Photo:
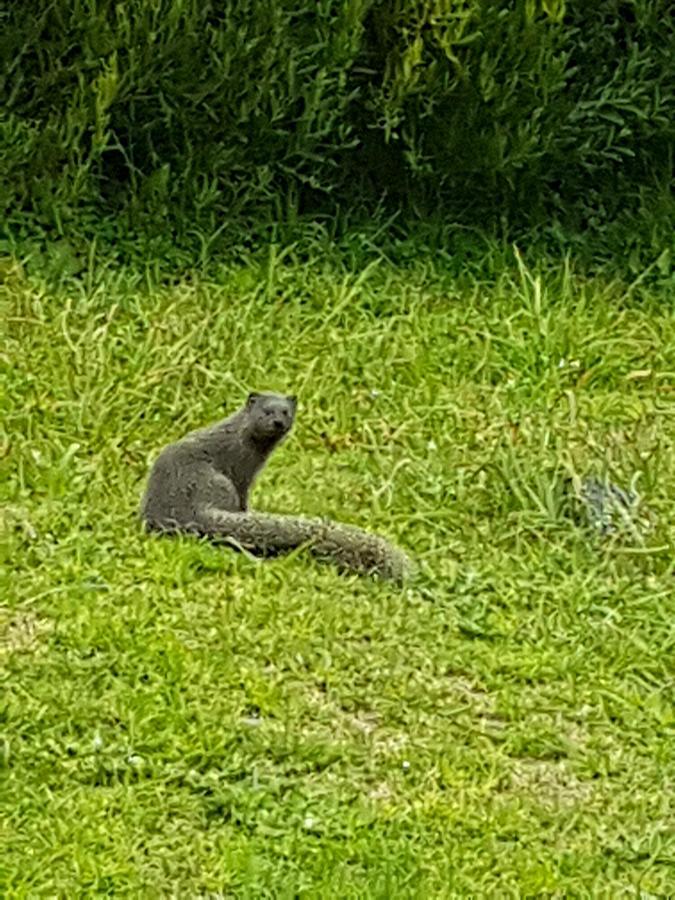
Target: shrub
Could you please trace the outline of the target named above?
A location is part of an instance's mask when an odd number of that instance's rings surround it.
[[[550,233],[616,234],[619,247],[636,221],[643,223],[651,256],[672,240],[672,149],[675,132],[675,25],[666,0],[610,0],[596,5],[577,0],[292,0],[238,0],[230,3],[190,0],[36,0],[31,4],[9,0],[0,43],[0,89],[8,100],[0,117],[0,183],[2,212],[11,223],[19,212],[62,232],[88,219],[96,228],[101,215],[121,217],[126,226],[183,238],[191,232],[213,235],[232,224],[287,221],[299,213],[328,213],[386,206],[481,225],[496,221],[510,229],[544,223]]]

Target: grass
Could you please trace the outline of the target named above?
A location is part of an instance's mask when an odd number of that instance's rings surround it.
[[[675,321],[666,296],[635,295],[617,282],[588,281],[562,265],[533,273],[516,264],[494,277],[447,275],[430,264],[395,267],[384,260],[353,271],[325,258],[288,253],[226,269],[208,283],[195,276],[172,285],[142,284],[129,273],[104,270],[61,285],[44,283],[9,262],[4,266],[3,481],[7,583],[0,611],[1,735],[0,887],[4,896],[357,896],[532,895],[663,896],[675,890],[672,790],[675,777],[673,545]],[[282,511],[329,515],[388,534],[421,560],[421,577],[405,590],[336,572],[301,555],[264,563],[192,540],[150,539],[134,518],[149,463],[165,443],[238,407],[249,388],[298,392],[301,405],[295,432],[273,458],[254,493],[254,506]],[[653,527],[641,538],[620,533],[602,542],[567,514],[565,478],[604,472],[625,485],[634,479],[653,515]]]

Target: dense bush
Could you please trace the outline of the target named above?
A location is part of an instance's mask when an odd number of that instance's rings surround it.
[[[379,66],[384,76],[376,100],[384,132],[398,139],[410,173],[430,179],[436,194],[439,181],[453,192],[468,196],[498,193],[500,202],[545,202],[547,190],[564,196],[570,190],[605,187],[628,166],[632,178],[643,181],[665,161],[664,152],[675,134],[675,31],[665,3],[605,2],[596,5],[563,1],[502,3],[455,0],[439,3],[400,1],[381,5],[373,32],[380,35]]]
[[[194,0],[133,0],[124,4],[101,0],[38,2],[27,8],[21,0],[13,4],[3,38],[3,90],[8,99],[3,124],[3,178],[6,195],[5,208],[31,208],[48,217],[60,216],[82,202],[95,202],[107,208],[137,208],[163,214],[169,203],[178,220],[199,211],[230,215],[306,186],[329,185],[336,155],[349,144],[347,76],[359,47],[358,21],[346,11],[336,16],[331,2],[313,2],[300,9],[297,3],[244,0],[232,4]]]
[[[0,121],[0,184],[4,217],[11,222],[20,211],[60,230],[93,214],[123,215],[125,223],[213,233],[233,222],[287,218],[297,212],[359,207],[378,202],[482,224],[491,219],[517,224],[558,220],[582,232],[640,212],[645,221],[660,202],[660,224],[668,223],[675,113],[675,26],[666,0],[608,0],[596,5],[577,0],[280,0],[236,0],[230,3],[199,0],[33,0],[6,0],[0,47],[0,90],[5,101]],[[665,230],[659,226],[650,238],[657,248]]]

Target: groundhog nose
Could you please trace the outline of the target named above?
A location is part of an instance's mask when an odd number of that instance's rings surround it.
[[[277,430],[283,430],[285,427],[285,421],[279,417],[275,417],[273,420],[273,427]]]

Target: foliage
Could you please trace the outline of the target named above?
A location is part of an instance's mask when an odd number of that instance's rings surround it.
[[[7,100],[0,117],[0,190],[5,219],[19,243],[26,230],[25,211],[48,237],[89,232],[113,244],[109,231],[100,232],[101,218],[122,222],[108,230],[169,237],[183,246],[205,243],[221,254],[236,234],[258,235],[302,217],[344,220],[378,209],[502,229],[510,237],[534,226],[569,244],[578,235],[624,260],[628,241],[635,253],[634,274],[665,252],[664,267],[671,258],[673,234],[672,149],[675,132],[675,25],[667,0],[617,0],[595,5],[578,0],[362,0],[295,2],[166,0],[113,3],[108,0],[43,0],[29,5],[15,0],[7,4],[0,46],[0,88]]]
[[[316,2],[303,8],[292,2],[269,3],[253,0],[229,4],[191,0],[162,0],[152,4],[139,0],[123,4],[97,0],[58,0],[27,7],[15,2],[3,38],[3,87],[9,98],[5,123],[5,208],[36,206],[48,222],[56,223],[83,201],[95,201],[113,209],[126,208],[132,217],[139,210],[165,221],[170,206],[174,226],[198,211],[233,217],[252,204],[283,202],[285,193],[303,186],[325,187],[337,153],[352,142],[344,111],[350,99],[345,76],[359,45],[359,0],[351,0],[337,16],[330,1]]]
[[[595,4],[557,0],[549,2],[479,3],[463,0],[431,3],[400,1],[381,5],[377,29],[384,47],[385,75],[379,100],[385,133],[399,139],[411,171],[433,178],[434,198],[442,185],[485,208],[487,194],[496,194],[500,204],[551,206],[549,194],[560,204],[569,203],[580,189],[594,189],[599,200],[610,205],[617,194],[617,178],[623,187],[648,182],[650,171],[662,171],[674,133],[675,93],[675,27],[665,2]]]

